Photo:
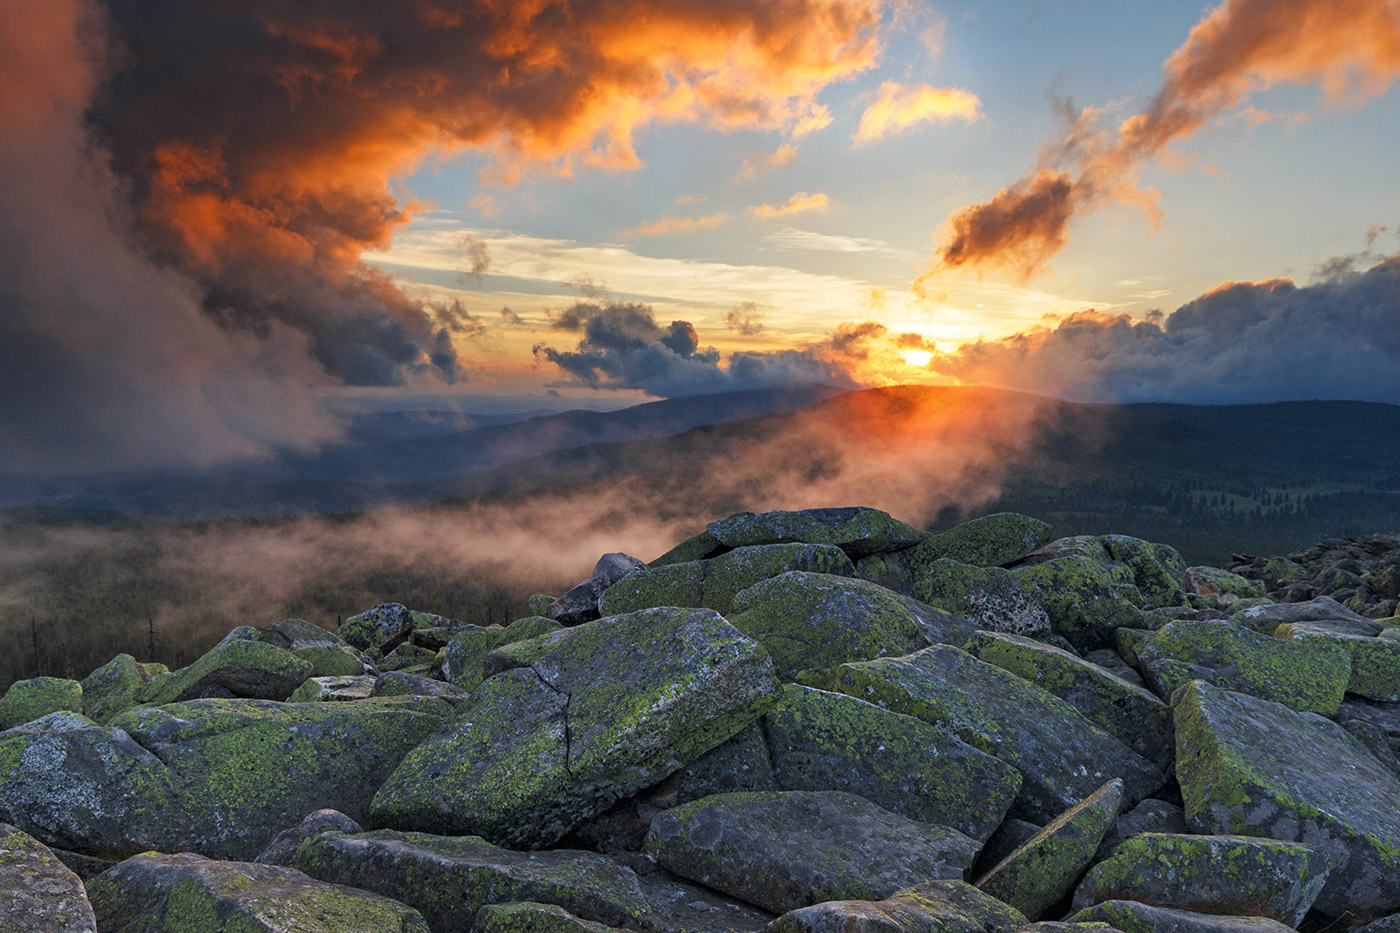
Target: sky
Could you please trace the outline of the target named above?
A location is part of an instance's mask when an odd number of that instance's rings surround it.
[[[1400,402],[1400,190],[1393,157],[1400,140],[1400,0],[1240,0],[1130,4],[1081,0],[967,3],[860,0],[413,0],[311,0],[291,6],[266,0],[0,0],[0,350],[11,364],[0,371],[0,470],[75,471],[165,463],[203,465],[316,447],[339,436],[326,398],[431,394],[651,398],[812,382],[858,387],[914,382],[988,384],[1089,401],[1251,402],[1304,397]]]

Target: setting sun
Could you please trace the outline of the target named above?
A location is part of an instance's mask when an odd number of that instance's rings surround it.
[[[921,368],[926,366],[932,358],[932,352],[921,349],[906,349],[901,351],[901,355],[906,365],[915,368]]]

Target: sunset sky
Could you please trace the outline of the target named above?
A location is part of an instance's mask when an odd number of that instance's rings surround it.
[[[315,0],[291,5],[265,0],[0,0],[0,346],[6,354],[0,469],[76,469],[162,460],[209,464],[333,440],[327,396],[410,393],[651,398],[809,382],[856,386],[912,382],[986,383],[1087,400],[1259,401],[1324,397],[1400,401],[1400,93],[1400,0],[1239,0],[1134,4],[1072,0],[973,4],[868,0],[413,0]]]

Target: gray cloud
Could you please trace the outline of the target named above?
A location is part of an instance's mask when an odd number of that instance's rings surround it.
[[[1161,319],[1135,320],[1127,316],[1088,311],[1063,318],[1054,328],[966,344],[955,352],[935,355],[929,368],[966,382],[1018,388],[1080,400],[1238,403],[1312,399],[1349,399],[1400,403],[1400,255],[1384,259],[1363,272],[1337,271],[1330,277],[1301,288],[1288,279],[1222,284]]]

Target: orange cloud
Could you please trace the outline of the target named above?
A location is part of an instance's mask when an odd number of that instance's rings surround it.
[[[697,217],[686,217],[664,216],[655,221],[645,221],[637,227],[620,232],[622,236],[651,235],[715,228],[729,219],[729,212],[719,212],[713,214]]]
[[[881,85],[876,100],[864,111],[853,139],[858,144],[870,143],[891,135],[895,135],[921,123],[934,122],[945,122],[957,119],[973,122],[981,117],[980,100],[976,95],[959,88],[937,88],[926,85],[905,86],[895,82],[886,82]]]
[[[772,152],[761,152],[747,158],[734,178],[735,182],[748,180],[754,176],[760,167],[778,167],[793,163],[797,158],[797,150],[791,143],[784,143]]]
[[[656,123],[688,122],[715,127],[797,131],[822,110],[814,101],[823,87],[869,68],[878,56],[881,0],[581,0],[565,5],[507,0],[419,0],[406,6],[359,0],[309,5],[262,4],[251,0],[153,0],[109,6],[105,25],[122,54],[91,108],[93,128],[133,199],[142,239],[161,261],[196,280],[209,314],[228,329],[259,335],[275,320],[307,335],[314,359],[335,377],[353,384],[393,384],[432,371],[453,379],[459,362],[437,313],[361,262],[363,251],[383,248],[418,207],[391,194],[390,180],[424,163],[474,149],[495,156],[491,177],[508,182],[527,171],[571,172],[585,166],[619,171],[639,166],[635,136]],[[720,222],[701,217],[691,227]],[[486,215],[495,205],[477,201]]]
[[[1243,107],[1252,93],[1278,84],[1319,85],[1327,103],[1359,103],[1384,92],[1400,74],[1400,11],[1393,0],[1227,0],[1194,26],[1186,41],[1164,63],[1164,81],[1147,108],[1113,128],[1100,125],[1098,112],[1088,109],[1072,115],[1065,137],[1046,149],[1034,175],[1008,186],[987,202],[960,209],[950,217],[948,233],[916,288],[943,271],[1002,269],[1021,282],[1038,273],[1066,243],[1068,223],[1076,215],[1108,201],[1135,203],[1157,216],[1155,192],[1138,187],[1137,176],[1144,161],[1165,156],[1172,143],[1189,138],[1214,119]]]
[[[813,105],[806,114],[798,118],[791,128],[790,135],[795,139],[800,138],[823,129],[830,125],[833,119],[829,109],[822,105]]]
[[[809,195],[805,192],[797,192],[790,197],[787,203],[782,205],[762,204],[750,208],[751,212],[757,216],[764,218],[772,218],[781,217],[803,212],[824,210],[829,206],[830,200],[826,194],[820,193]]]

